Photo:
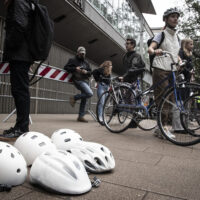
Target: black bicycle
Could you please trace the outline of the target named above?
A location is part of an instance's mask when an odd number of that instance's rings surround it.
[[[129,85],[124,86],[124,85],[116,87],[116,92],[114,93],[113,91],[108,93],[104,104],[103,115],[103,120],[105,125],[108,130],[114,133],[120,133],[126,130],[133,119],[138,125],[138,126],[144,130],[150,130],[156,127],[157,123],[162,133],[166,139],[175,144],[183,146],[187,146],[196,144],[200,142],[200,137],[198,137],[195,130],[190,130],[188,121],[185,126],[187,118],[192,118],[188,114],[189,100],[194,99],[191,94],[200,95],[200,85],[193,83],[187,83],[186,81],[175,78],[181,74],[174,72],[173,70],[174,66],[177,66],[170,52],[163,52],[165,56],[167,56],[172,59],[171,68],[171,72],[168,77],[165,78],[155,85],[153,85],[145,91],[137,91],[137,88],[133,88]],[[146,95],[150,96],[155,88],[160,84],[165,81],[171,79],[170,83],[165,89],[165,91],[158,96],[157,99],[153,99],[150,105],[146,105],[143,99]],[[180,132],[176,133],[174,130],[174,123],[176,122],[180,123],[184,129],[183,134]],[[188,96],[186,101],[184,95],[185,90],[189,91]],[[160,103],[156,109],[155,102],[159,97]],[[153,118],[150,111],[154,109],[155,111]],[[197,117],[200,115],[196,115]]]

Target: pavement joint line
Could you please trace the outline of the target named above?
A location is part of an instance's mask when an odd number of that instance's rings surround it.
[[[156,192],[151,191],[138,188],[128,186],[115,183],[114,183],[107,181],[101,179],[101,182],[103,182],[114,185],[123,187],[131,189],[133,189],[141,191],[148,193],[156,194],[159,195],[163,195],[163,196],[176,198],[182,200],[189,200],[181,197],[178,197],[169,195]]]
[[[161,157],[155,164],[155,166],[157,166],[165,156],[164,155],[162,156]]]
[[[145,200],[146,196],[150,193],[147,191],[146,191],[142,199],[143,200]]]
[[[14,199],[15,200],[16,200],[30,194],[31,193],[35,192],[33,191],[35,190],[31,190],[31,191],[24,194]],[[23,187],[24,187],[24,186],[23,185]]]

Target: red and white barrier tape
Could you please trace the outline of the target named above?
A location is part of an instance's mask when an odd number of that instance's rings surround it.
[[[38,76],[49,79],[65,82],[72,82],[72,79],[71,81],[72,74],[70,74],[65,71],[61,69],[50,66],[48,66],[44,64],[43,64],[39,67],[37,75]],[[10,70],[9,63],[0,63],[0,74],[9,74],[10,72]]]

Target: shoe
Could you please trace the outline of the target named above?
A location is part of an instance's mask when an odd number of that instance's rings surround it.
[[[88,123],[88,121],[83,117],[79,117],[78,116],[77,121],[80,122]]]
[[[102,117],[99,117],[99,122],[101,125],[105,125],[104,124]]]
[[[137,128],[137,123],[133,120],[132,120],[129,125],[128,128]]]
[[[15,128],[11,127],[10,129],[6,130],[3,131],[3,135],[9,134],[9,133],[13,132]]]
[[[74,98],[74,96],[71,96],[69,101],[71,106],[74,107],[76,102]]]
[[[174,130],[174,133],[182,134],[186,134],[189,133],[185,130]]]
[[[8,130],[7,130],[6,134],[3,134],[3,137],[9,139],[13,139],[17,138],[21,135],[25,133],[18,128],[12,128],[12,132],[9,128],[9,133]]]
[[[168,129],[169,128],[165,127],[164,128],[165,133],[169,138],[174,139],[177,137],[171,133]]]
[[[160,139],[164,139],[164,137],[161,132],[161,130],[157,128],[157,130],[156,128],[153,134],[154,136],[160,138]]]

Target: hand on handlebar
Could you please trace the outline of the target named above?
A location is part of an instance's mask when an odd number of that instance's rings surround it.
[[[163,50],[161,49],[156,49],[155,51],[154,49],[154,53],[156,56],[160,56],[163,55]]]

